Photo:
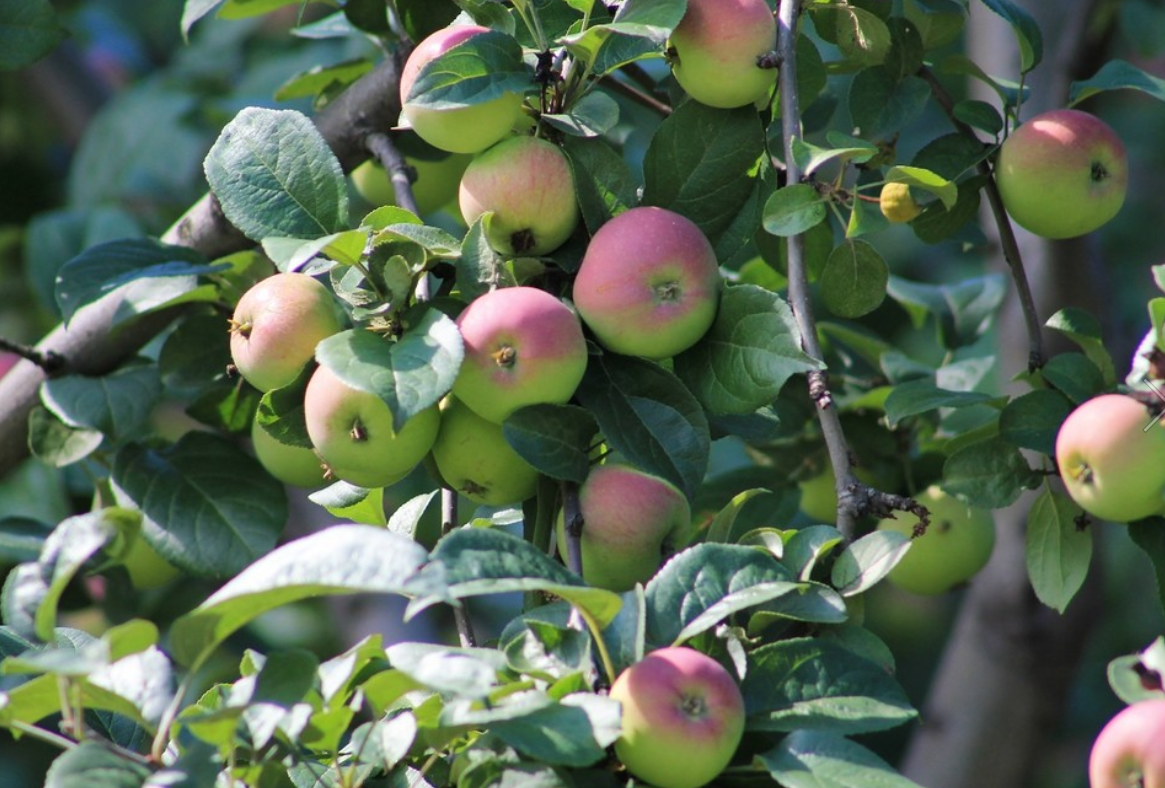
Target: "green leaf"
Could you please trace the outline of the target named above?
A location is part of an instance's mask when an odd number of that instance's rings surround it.
[[[837,9],[834,15],[836,26],[834,32],[835,42],[849,61],[863,65],[879,64],[885,59],[892,45],[892,38],[890,30],[885,21],[874,13],[855,5],[850,5]]]
[[[910,538],[898,532],[882,530],[868,533],[851,544],[838,556],[831,569],[831,584],[845,597],[855,596],[867,590],[887,575],[910,547]]]
[[[555,114],[542,114],[541,119],[553,127],[567,134],[578,137],[598,137],[609,131],[617,124],[619,117],[619,108],[614,99],[604,93],[590,92],[573,105],[565,113]]]
[[[947,210],[953,208],[957,201],[958,191],[956,184],[929,170],[917,167],[900,165],[892,167],[887,173],[886,180],[905,184],[927,191],[937,196]]]
[[[513,286],[517,284],[513,274],[505,265],[504,259],[490,245],[484,226],[486,216],[482,216],[473,222],[461,243],[459,255],[455,262],[456,274],[456,287],[462,298],[470,301],[495,288]]]
[[[592,235],[607,221],[615,215],[637,204],[637,182],[626,162],[607,142],[600,138],[590,139],[567,137],[563,149],[570,161],[581,214],[587,229]]]
[[[1028,575],[1037,596],[1044,604],[1062,613],[1083,584],[1091,561],[1093,539],[1089,528],[1081,527],[1076,521],[1078,509],[1069,498],[1045,489],[1033,504],[1028,517],[1026,536],[1026,560]]]
[[[1079,404],[1106,390],[1103,374],[1089,358],[1081,353],[1068,352],[1055,355],[1040,369],[1040,375],[1053,387],[1074,403]]]
[[[62,26],[56,13],[48,0],[0,0],[0,70],[10,71],[25,68],[49,53],[66,37],[68,31]]]
[[[864,69],[855,75],[849,91],[849,108],[855,123],[864,137],[872,139],[886,138],[917,120],[927,105],[931,95],[929,86],[922,78],[912,75],[899,79],[886,67],[879,65]]]
[[[1085,80],[1073,82],[1070,87],[1068,106],[1073,106],[1098,93],[1111,90],[1129,89],[1141,92],[1159,101],[1165,101],[1165,80],[1153,76],[1125,60],[1116,59],[1105,62],[1093,76]]]
[[[317,129],[307,117],[295,111],[249,107],[241,111],[223,130],[206,157],[204,167],[211,190],[218,199],[228,220],[252,240],[259,241],[271,236],[311,239],[345,230],[348,222],[347,183],[339,162]]]
[[[576,393],[579,402],[594,415],[607,442],[641,470],[661,476],[678,487],[692,500],[706,472],[710,454],[711,440],[706,416],[698,401],[675,375],[653,362],[608,353],[590,356],[584,377]]]
[[[996,136],[1004,130],[1004,121],[999,111],[994,105],[987,102],[976,100],[965,100],[959,102],[954,106],[953,113],[956,119],[974,128],[984,131],[989,135]]]
[[[983,0],[984,4],[1012,26],[1019,45],[1021,60],[1021,72],[1026,74],[1036,67],[1042,59],[1043,43],[1041,31],[1035,19],[1026,11],[1008,0]]]
[[[643,204],[666,208],[687,217],[697,224],[713,246],[751,198],[758,161],[764,153],[765,135],[755,110],[752,106],[731,110],[714,109],[693,100],[680,105],[660,126],[652,137],[643,161],[644,177]]]
[[[386,525],[386,516],[384,506],[384,488],[366,489],[341,480],[323,489],[315,491],[308,496],[312,502],[322,507],[335,517],[361,524],[382,526]]]
[[[421,519],[432,503],[439,495],[439,490],[432,491],[413,497],[395,509],[387,523],[388,530],[410,538],[415,538]]]
[[[44,788],[140,788],[152,772],[146,765],[122,756],[111,749],[96,742],[83,742],[75,748],[68,750],[53,761],[45,776]]]
[[[884,299],[889,278],[889,268],[875,248],[866,242],[858,240],[847,240],[831,253],[820,276],[821,294],[828,309],[840,317],[855,318],[865,315],[877,308]]]
[[[774,781],[788,788],[922,788],[918,784],[902,776],[878,756],[859,744],[832,733],[813,731],[799,731],[790,735],[774,748],[757,756],[758,763],[770,774]]]
[[[590,471],[590,447],[599,428],[593,416],[585,409],[569,405],[540,404],[520,408],[503,422],[503,432],[507,441],[523,459],[540,472],[555,479],[570,481],[581,484]]]
[[[827,216],[826,200],[813,185],[803,183],[789,185],[776,190],[765,203],[762,224],[766,232],[781,237],[788,237],[806,232],[811,228],[823,222]]]
[[[760,488],[754,488],[745,490],[735,495],[715,516],[706,531],[705,543],[727,543],[731,541],[733,529],[737,518],[747,504],[754,498],[772,496],[771,491]]]
[[[330,97],[337,94],[374,68],[373,62],[366,58],[358,58],[329,65],[316,65],[306,71],[296,74],[277,88],[274,94],[275,101],[283,102],[300,98]]]
[[[670,559],[649,582],[646,589],[647,613],[647,642],[656,647],[676,645],[712,628],[736,612],[766,603],[788,594],[797,594],[802,588],[770,553],[750,547],[719,544],[700,544],[683,551]]]
[[[193,573],[210,577],[228,577],[274,547],[287,518],[287,501],[283,486],[263,470],[259,463],[230,440],[196,430],[184,436],[171,447],[155,451],[136,444],[125,445],[116,455],[111,479],[121,497],[135,504],[147,518],[143,526],[143,536],[166,560]]]
[[[594,25],[579,33],[563,37],[560,41],[577,58],[592,65],[596,74],[600,75],[613,70],[624,64],[649,55],[657,55],[686,11],[686,0],[629,0],[621,5],[611,23]]]
[[[1039,481],[1039,475],[1032,470],[1020,451],[999,436],[964,446],[948,457],[944,465],[941,487],[945,491],[981,508],[1003,508],[1015,502],[1024,490],[1034,487]]]
[[[983,184],[980,180],[973,178],[960,183],[958,187],[958,200],[953,208],[948,210],[940,201],[927,206],[919,216],[910,223],[911,228],[922,242],[929,244],[936,244],[953,236],[977,216],[981,198],[980,190]]]
[[[1073,404],[1060,392],[1048,389],[1038,389],[1022,395],[1009,402],[1000,415],[999,431],[1002,438],[1018,448],[1034,450],[1052,456],[1055,451],[1055,440],[1061,424],[1073,408]]]
[[[937,387],[931,380],[922,379],[905,382],[895,386],[885,401],[885,411],[891,425],[895,425],[907,418],[920,415],[941,408],[955,408],[968,407],[990,402],[993,398],[985,393],[970,391],[951,391]]]
[[[916,713],[898,682],[880,665],[855,654],[835,643],[815,638],[795,638],[762,646],[751,652],[749,670],[742,684],[747,716],[746,729],[756,731],[791,731],[800,729],[845,734],[872,732],[899,725],[915,717]]]
[[[812,144],[799,137],[793,139],[792,146],[794,159],[800,167],[803,176],[808,176],[825,164],[835,160],[843,163],[850,162],[861,164],[873,159],[879,152],[877,146],[870,142],[833,131],[829,131],[826,138],[833,147],[823,148]]]
[[[66,323],[82,308],[115,291],[125,288],[113,321],[115,325],[131,317],[177,302],[194,298],[209,300],[214,297],[213,292],[198,292],[197,276],[224,270],[228,265],[209,265],[199,252],[182,247],[166,245],[151,239],[140,238],[112,241],[89,248],[63,265],[57,276],[55,297],[63,318]]]
[[[497,30],[475,35],[430,61],[418,74],[406,99],[410,106],[436,110],[453,109],[488,102],[509,93],[523,94],[533,86],[533,75],[523,61],[521,47],[513,37]]]
[[[71,375],[52,378],[46,381],[41,390],[41,398],[47,408],[64,422],[74,427],[85,427],[97,430],[111,437],[124,439],[130,437],[146,423],[153,407],[161,396],[162,388],[156,367],[143,365],[124,368],[102,377]]]
[[[1158,595],[1158,601],[1162,609],[1165,609],[1165,518],[1159,516],[1134,522],[1128,525],[1129,533],[1133,541],[1147,556],[1151,562],[1154,570]]]
[[[386,720],[378,720],[361,726],[353,732],[350,747],[356,754],[357,762],[374,766],[389,772],[407,756],[417,736],[418,729],[416,716],[408,711]]]
[[[323,340],[317,345],[316,356],[318,361],[337,375],[346,385],[378,395],[388,406],[394,415],[394,429],[400,430],[409,419],[434,405],[451,389],[464,356],[464,347],[461,336],[453,320],[436,309],[429,309],[419,323],[407,330],[397,342],[391,342],[379,335],[363,329],[350,329]]]
[[[193,610],[175,621],[171,633],[171,649],[177,662],[190,666],[197,664],[228,636],[265,612],[296,601],[325,594],[382,593],[402,594],[427,592],[436,594],[438,587],[432,579],[422,582],[415,576],[428,561],[425,549],[411,540],[378,527],[363,525],[336,525],[282,545],[249,566]]]
[[[1110,661],[1107,671],[1109,683],[1116,695],[1129,704],[1149,699],[1160,698],[1165,691],[1165,637],[1159,636],[1148,646],[1137,654],[1121,656]]]
[[[721,415],[751,413],[773,401],[786,382],[794,375],[820,368],[822,364],[804,353],[800,343],[800,333],[788,304],[777,294],[752,285],[736,285],[724,289],[715,322],[698,344],[674,358],[674,372],[710,413]]]
[[[1106,388],[1113,386],[1116,380],[1114,365],[1110,354],[1104,345],[1102,328],[1098,320],[1086,311],[1075,308],[1065,308],[1055,313],[1046,322],[1047,326],[1065,335],[1080,347],[1085,354],[1101,371]]]
[[[550,703],[529,714],[492,724],[489,729],[508,745],[538,762],[579,768],[591,765],[605,758],[605,747],[613,743],[618,736],[619,724],[619,704],[612,699],[587,693],[579,693],[565,697],[561,703]],[[615,730],[614,738],[604,732]]]
[[[60,468],[78,462],[96,451],[105,439],[102,433],[95,430],[70,426],[44,408],[35,407],[29,415],[29,447],[33,455],[51,467]]]

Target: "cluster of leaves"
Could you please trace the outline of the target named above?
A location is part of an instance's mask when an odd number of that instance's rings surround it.
[[[686,642],[732,664],[743,685],[750,735],[730,772],[793,785],[824,783],[910,785],[848,736],[897,725],[914,717],[882,641],[851,618],[849,604],[886,575],[908,544],[902,536],[874,531],[849,542],[834,526],[797,521],[797,482],[822,471],[822,436],[805,389],[804,373],[827,367],[852,454],[883,490],[908,494],[933,482],[980,507],[1001,508],[1043,485],[1029,523],[1029,570],[1040,599],[1062,610],[1084,581],[1092,545],[1071,503],[1048,482],[1055,431],[1072,406],[1118,383],[1094,319],[1066,309],[1047,322],[1080,346],[1027,373],[1031,391],[1011,399],[992,390],[999,371],[990,333],[1009,284],[995,275],[936,285],[892,275],[876,241],[889,228],[870,198],[886,181],[904,182],[934,197],[910,227],[917,239],[960,253],[983,240],[975,221],[993,153],[1026,93],[1023,84],[991,76],[949,47],[967,12],[961,0],[916,0],[905,18],[877,0],[806,2],[795,57],[806,138],[792,144],[802,183],[783,184],[780,106],[715,111],[670,92],[675,108],[662,119],[602,86],[629,73],[649,79],[686,7],[683,0],[456,2],[396,0],[394,19],[413,40],[463,13],[498,32],[469,41],[420,103],[470,104],[514,88],[531,93],[530,113],[561,141],[574,169],[583,227],[564,247],[544,259],[504,259],[490,248],[481,221],[458,234],[392,206],[353,218],[343,169],[309,119],[295,110],[247,108],[227,123],[204,161],[206,178],[225,214],[259,248],[218,259],[140,238],[93,245],[59,270],[54,297],[65,322],[100,300],[117,299],[119,331],[147,312],[181,309],[182,319],[149,351],[101,379],[67,375],[47,381],[29,431],[34,454],[53,467],[85,469],[97,505],[44,533],[28,523],[4,523],[35,545],[5,583],[0,726],[59,741],[41,722],[56,714],[72,744],[50,773],[51,786],[84,777],[101,785],[207,785],[225,770],[248,785],[493,784],[508,780],[612,783],[606,749],[618,735],[618,709],[600,690],[649,649]],[[696,525],[647,587],[621,596],[588,587],[536,545],[501,527],[521,519],[529,536],[554,507],[555,486],[520,512],[481,510],[427,550],[413,537],[435,494],[424,494],[386,513],[385,492],[337,483],[312,498],[347,523],[277,548],[287,513],[285,493],[238,444],[256,418],[289,445],[307,445],[301,406],[304,381],[262,396],[229,375],[225,313],[248,285],[274,268],[326,276],[356,327],[320,344],[317,361],[384,399],[401,424],[448,393],[463,351],[453,318],[462,305],[493,287],[527,283],[564,293],[591,234],[615,213],[639,203],[669,208],[691,218],[711,240],[728,281],[716,323],[704,340],[666,365],[596,351],[573,405],[530,408],[507,420],[506,435],[522,456],[552,481],[583,482],[596,427],[611,450],[680,487],[695,505]],[[203,667],[227,640],[264,612],[321,594],[388,593],[409,598],[408,614],[502,592],[522,592],[525,604],[491,649],[366,640],[324,662],[304,651],[245,652],[237,680],[211,686],[191,704]],[[134,617],[96,637],[58,626],[62,595],[86,573],[103,573],[113,591],[126,583],[120,563],[138,538],[190,575],[227,582],[166,629]],[[907,161],[896,147],[943,92],[942,80],[969,75],[992,86],[1000,102],[956,101],[951,132],[923,142]],[[823,317],[816,325],[825,358],[807,357],[785,290],[789,237],[801,240]],[[351,0],[334,14],[296,29],[300,37],[398,40],[381,3]],[[318,65],[286,83],[279,94],[325,103],[372,67],[370,60]],[[1024,75],[1040,63],[1043,45],[1034,21],[1006,0],[983,0],[1017,32]],[[1074,88],[1075,101],[1114,87],[1161,93],[1158,82],[1118,62]],[[186,33],[211,11],[236,17],[291,5],[283,0],[188,0],[183,21]],[[172,398],[206,428],[172,442],[158,437],[147,415]],[[752,466],[708,478],[713,442],[726,437],[747,446]],[[540,92],[528,60],[547,49],[562,63],[563,82]],[[930,364],[902,351],[898,338],[910,332],[923,338]],[[21,51],[30,58],[52,43],[47,34]],[[631,132],[648,139],[637,168]],[[430,299],[415,297],[422,278],[435,284]],[[842,114],[858,132],[836,132]],[[1149,308],[1160,331],[1161,299]]]

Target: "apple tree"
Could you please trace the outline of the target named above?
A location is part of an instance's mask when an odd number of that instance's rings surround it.
[[[1159,129],[1165,90],[1135,29],[1164,21],[1150,3],[1084,3],[1070,13],[1016,0],[189,0],[133,16],[116,0],[57,10],[45,0],[0,1],[0,67],[38,79],[72,60],[68,31],[154,30],[156,66],[73,70],[124,92],[90,122],[69,166],[65,206],[47,200],[18,225],[28,321],[2,343],[16,363],[0,379],[0,470],[34,501],[0,513],[6,577],[0,603],[0,728],[53,754],[49,766],[28,755],[28,785],[290,787],[560,785],[998,786],[1031,785],[1040,748],[1082,665],[1110,698],[1069,759],[1072,785],[1125,785],[1129,774],[1158,779],[1164,641],[1106,644],[1097,665],[1084,656],[1107,551],[1165,573],[1165,266],[1128,265],[1134,349],[1046,275],[1057,256],[1161,255],[1149,239],[1120,247],[1123,216],[1140,216],[1138,172],[1159,165],[1126,118]],[[960,609],[928,692],[895,629],[908,617],[943,628]],[[1165,581],[1138,600],[1159,632]],[[382,612],[372,632],[354,623],[358,603]],[[1011,54],[992,60],[979,45],[988,39]],[[1015,709],[1016,728],[992,716]],[[1064,43],[1053,58],[1049,24]]]

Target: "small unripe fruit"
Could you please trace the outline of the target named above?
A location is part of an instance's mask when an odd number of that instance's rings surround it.
[[[455,397],[449,396],[443,402],[441,408],[441,426],[432,449],[432,459],[444,483],[474,502],[494,507],[516,504],[533,496],[537,490],[538,474],[506,441],[501,425],[482,418]]]
[[[472,158],[466,154],[451,154],[443,158],[433,160],[409,157],[405,160],[415,170],[416,178],[411,185],[413,195],[419,213],[424,216],[444,208],[456,199],[461,177]],[[395,190],[387,172],[378,161],[370,160],[356,168],[350,175],[358,193],[372,206],[397,205]]]
[[[906,223],[911,221],[919,215],[923,209],[914,199],[907,184],[896,182],[888,182],[882,188],[879,201],[882,214],[892,223]]]

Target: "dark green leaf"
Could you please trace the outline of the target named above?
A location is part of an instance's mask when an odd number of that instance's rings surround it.
[[[889,278],[889,268],[879,253],[868,243],[858,240],[847,240],[831,254],[820,276],[821,294],[828,309],[840,317],[855,318],[866,314],[877,308],[884,299]]]
[[[140,788],[151,772],[147,766],[129,759],[98,743],[84,742],[56,758],[45,775],[44,788]]]
[[[980,508],[1003,508],[1015,502],[1024,489],[1033,487],[1039,480],[1038,474],[1032,470],[1019,450],[999,436],[965,446],[948,457],[944,465],[942,489]]]
[[[999,111],[994,105],[987,102],[976,100],[965,100],[957,103],[953,110],[955,118],[972,127],[986,132],[991,135],[998,135],[1004,129],[1004,123]]]
[[[568,137],[564,145],[564,150],[570,160],[581,214],[588,231],[592,234],[614,215],[637,204],[637,184],[634,176],[623,158],[602,139],[587,139]]]
[[[915,121],[926,107],[931,95],[929,86],[919,77],[911,75],[898,80],[885,66],[876,66],[862,70],[854,77],[849,94],[849,107],[855,123],[865,138],[872,139],[886,138]]]
[[[561,132],[578,137],[599,137],[613,128],[619,119],[619,108],[617,103],[604,93],[592,92],[587,94],[563,114],[542,114],[541,119]]]
[[[1073,82],[1070,88],[1069,106],[1073,106],[1098,93],[1111,90],[1128,89],[1136,90],[1160,101],[1165,101],[1165,81],[1148,73],[1124,60],[1117,59],[1106,61],[1093,76],[1085,80]]]
[[[61,25],[56,13],[48,0],[0,0],[0,70],[12,70],[21,69],[32,64],[51,51],[67,34],[67,30]]]
[[[1060,426],[1074,406],[1061,392],[1045,389],[1038,389],[1022,395],[1009,402],[1000,415],[1000,435],[1014,446],[1041,452],[1050,456],[1054,454],[1056,436]]]
[[[150,412],[163,392],[156,367],[143,365],[127,367],[101,377],[70,375],[52,378],[46,381],[41,390],[41,397],[46,407],[64,422],[74,427],[87,427],[101,432],[110,437],[123,439],[133,436],[150,417]]]
[[[1022,73],[1027,73],[1036,67],[1042,59],[1043,49],[1043,40],[1039,25],[1029,12],[1007,0],[983,0],[985,5],[1004,19],[1012,26],[1018,42],[1020,51],[1020,68]]]
[[[407,99],[410,106],[436,110],[457,108],[488,102],[509,93],[521,94],[533,87],[533,75],[523,61],[521,47],[512,36],[496,31],[475,35],[430,61],[418,74]]]
[[[792,184],[776,190],[765,204],[762,224],[766,232],[781,237],[787,237],[803,233],[820,224],[826,219],[828,211],[825,199],[812,184]]]
[[[971,391],[952,391],[939,388],[930,380],[914,380],[895,386],[886,400],[885,405],[886,414],[891,424],[896,424],[909,417],[920,415],[939,408],[953,408],[973,406],[991,401],[992,397],[988,394]]]
[[[1165,517],[1158,516],[1134,522],[1128,525],[1129,533],[1134,543],[1147,555],[1153,567],[1156,580],[1158,599],[1161,609],[1165,609]]]
[[[1054,355],[1040,370],[1041,376],[1053,387],[1077,405],[1100,393],[1106,388],[1103,374],[1087,356],[1081,353],[1070,352]]]
[[[1078,345],[1097,368],[1101,370],[1106,387],[1112,386],[1116,380],[1113,362],[1110,354],[1104,346],[1102,329],[1097,319],[1083,310],[1075,308],[1066,308],[1059,311],[1046,321],[1047,326],[1062,333]]]
[[[1062,613],[1083,584],[1091,561],[1093,539],[1090,530],[1076,522],[1078,508],[1068,497],[1045,489],[1033,504],[1028,517],[1026,535],[1026,560],[1028,575],[1037,596],[1043,603]]]
[[[485,229],[483,216],[473,222],[461,243],[459,255],[455,262],[456,272],[456,287],[462,298],[468,301],[474,299],[495,288],[513,286],[517,284],[512,272],[505,265],[505,261],[490,245]]]
[[[605,748],[618,738],[619,722],[618,704],[610,699],[587,693],[576,693],[565,698],[563,702],[550,704],[530,714],[491,725],[491,730],[502,740],[520,752],[539,762],[570,767],[586,767],[601,760],[606,756]],[[614,737],[603,735],[604,729],[616,731]]]
[[[769,772],[773,780],[786,788],[906,788],[922,788],[918,784],[902,776],[876,754],[856,743],[833,733],[814,731],[798,731],[785,738],[778,746],[756,757],[762,767]]]
[[[521,408],[507,418],[503,424],[505,438],[520,456],[542,473],[555,479],[571,481],[582,484],[590,469],[590,448],[599,427],[590,412],[576,406],[566,405],[540,404]]]

